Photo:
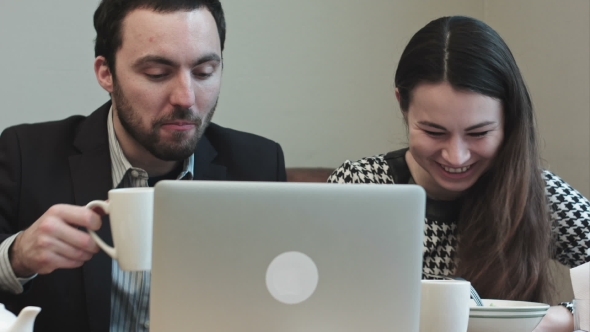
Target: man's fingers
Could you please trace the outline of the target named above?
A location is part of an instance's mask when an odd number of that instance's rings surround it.
[[[56,238],[44,235],[36,239],[36,244],[28,255],[30,255],[29,264],[37,267],[35,270],[39,273],[48,273],[59,268],[70,268],[79,266],[92,257],[94,253],[78,248],[72,246]]]
[[[17,237],[11,248],[11,265],[15,273],[21,277],[35,273],[48,273],[58,268],[71,268],[79,266],[92,257],[99,249],[88,233],[83,230],[78,229],[79,226],[94,230],[100,229],[101,221],[99,215],[87,208],[63,204],[53,206],[30,227]]]
[[[69,259],[86,261],[92,257],[99,249],[98,247],[86,232],[81,231],[68,226],[67,227],[66,231],[71,231],[80,234],[75,234],[72,236],[68,236],[67,241],[56,237],[42,236],[38,239],[36,249],[40,257],[45,253],[51,252]],[[82,238],[87,239],[80,242],[78,242],[84,244],[81,246],[73,245],[68,241],[74,242],[79,241],[78,235]]]
[[[57,242],[63,242],[63,244],[78,250],[81,250],[91,254],[98,252],[99,248],[95,242],[87,232],[73,227],[69,224],[61,222],[54,222],[55,225],[52,230],[52,234],[55,238]],[[62,248],[64,245],[59,245],[55,242],[56,248]]]
[[[72,225],[85,227],[92,230],[98,230],[101,226],[101,220],[99,215],[95,212],[85,207],[76,206],[70,205],[59,204],[53,206],[48,210],[46,214],[57,217],[61,219],[67,223]]]
[[[89,251],[78,248],[70,245],[64,242],[56,241],[53,248],[53,252],[58,255],[68,260],[76,261],[80,262],[84,262],[90,259],[97,252],[93,251]]]
[[[100,216],[105,215],[106,213],[106,211],[100,206],[94,206],[90,208],[88,208]]]
[[[43,259],[44,263],[37,273],[42,274],[47,274],[52,272],[57,269],[64,268],[76,268],[82,266],[84,261],[77,260],[73,260],[55,253],[56,252],[48,252]]]

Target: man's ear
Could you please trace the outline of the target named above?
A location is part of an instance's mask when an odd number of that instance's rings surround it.
[[[94,69],[97,80],[100,86],[108,92],[111,93],[113,92],[113,76],[105,58],[102,56],[97,56],[94,62]]]
[[[399,89],[397,88],[395,88],[395,95],[398,102],[399,104],[400,102],[400,96]]]

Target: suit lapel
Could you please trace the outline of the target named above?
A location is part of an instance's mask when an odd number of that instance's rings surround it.
[[[203,135],[200,140],[196,150],[195,151],[194,173],[193,180],[226,180],[226,167],[215,163],[215,159],[218,153],[207,136],[208,135]]]
[[[107,103],[89,116],[81,126],[78,135],[73,144],[79,149],[80,154],[71,156],[69,161],[71,170],[74,195],[76,205],[85,205],[89,202],[96,199],[105,200],[108,196],[108,192],[112,187],[111,162],[108,142],[107,125],[107,116],[111,103]],[[84,281],[86,305],[90,327],[92,331],[110,331],[110,305],[112,259],[101,251],[83,265],[82,269]],[[107,217],[105,217],[101,229],[96,233],[108,243],[112,243],[110,225]]]
[[[96,199],[105,200],[108,196],[108,192],[112,187],[111,165],[107,127],[107,117],[111,104],[109,102],[90,115],[80,127],[79,133],[74,142],[75,147],[79,149],[80,154],[72,156],[69,161],[71,171],[75,202],[78,205],[85,205],[89,202]],[[90,328],[94,331],[110,331],[110,322],[112,270],[112,259],[101,250],[90,260],[84,264],[82,268],[85,288],[86,304]],[[195,158],[193,175],[194,180],[226,180],[226,167],[215,163],[217,152],[206,135],[202,136],[195,152]],[[104,241],[112,245],[112,237],[108,218],[103,218],[103,225],[97,233]]]

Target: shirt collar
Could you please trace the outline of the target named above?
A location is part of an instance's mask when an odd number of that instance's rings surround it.
[[[112,165],[111,169],[112,171],[113,188],[116,188],[123,179],[128,170],[133,169],[147,173],[145,170],[135,167],[133,167],[125,156],[122,150],[119,142],[116,136],[113,123],[113,107],[111,106],[108,116],[107,123],[109,146],[110,154]],[[177,178],[179,179],[193,180],[194,158],[194,153],[183,161],[183,169]]]

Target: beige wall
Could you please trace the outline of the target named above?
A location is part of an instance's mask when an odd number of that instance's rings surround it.
[[[0,130],[12,125],[27,122],[36,122],[61,119],[74,114],[88,114],[107,100],[109,96],[97,85],[93,70],[94,51],[93,47],[95,35],[92,23],[92,15],[100,0],[61,0],[55,1],[33,0],[0,0],[0,99],[2,106],[0,113]]]

